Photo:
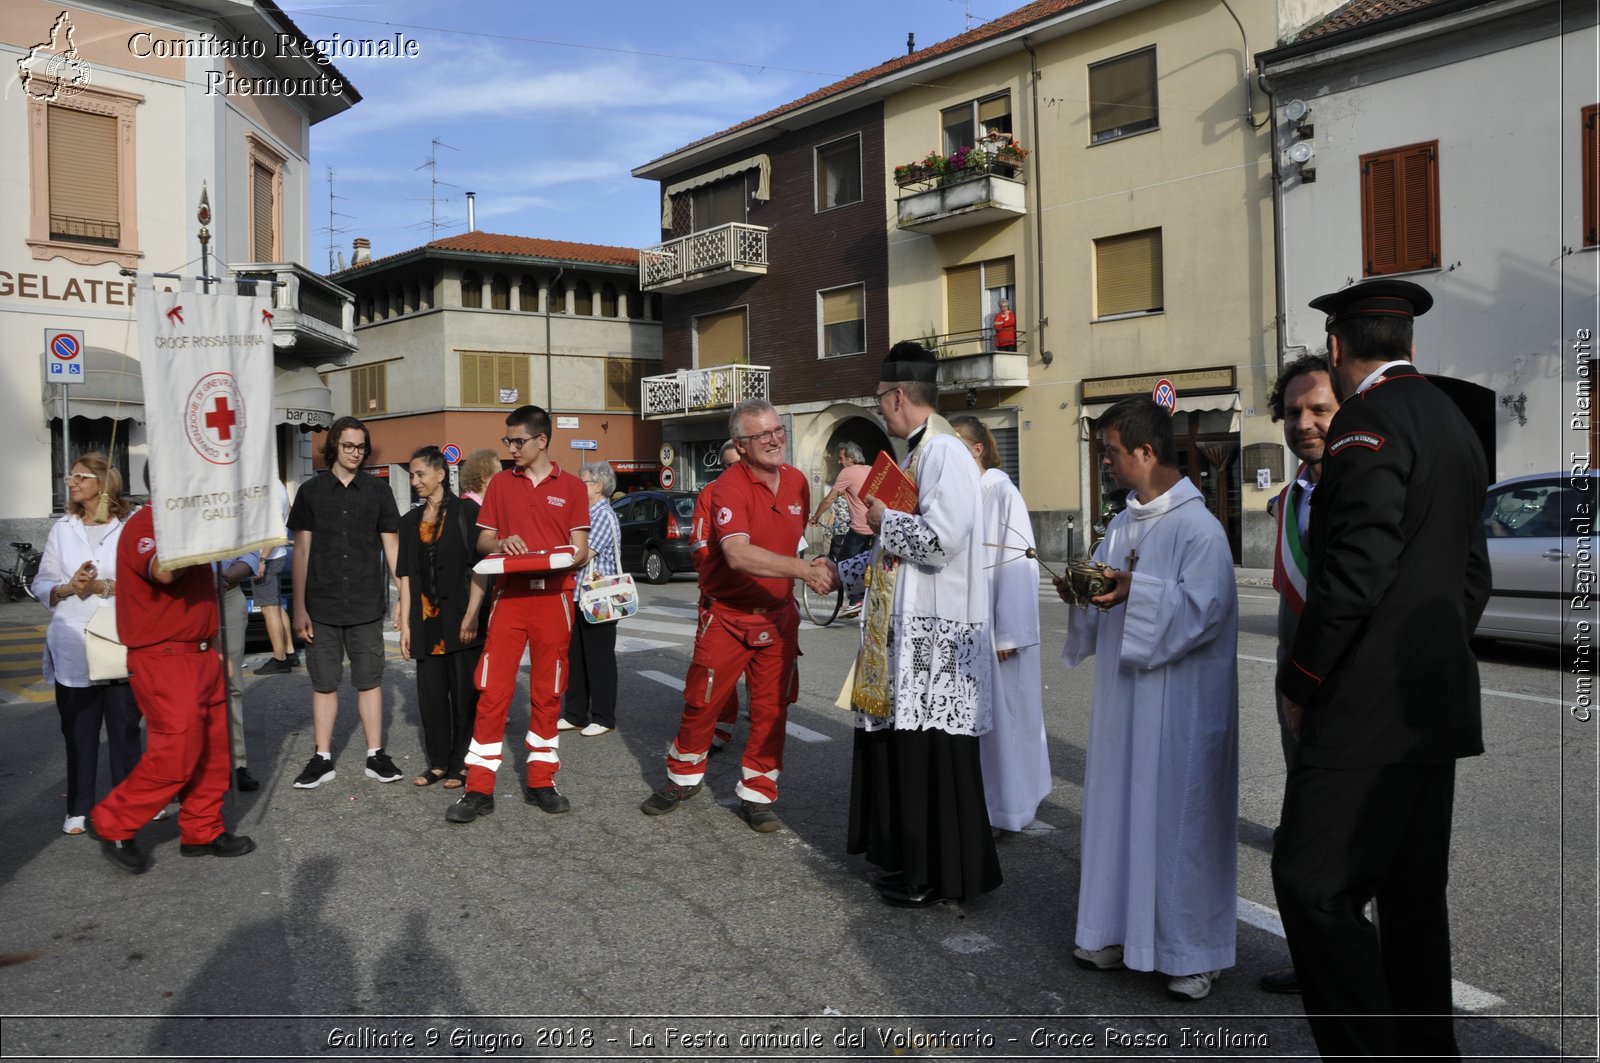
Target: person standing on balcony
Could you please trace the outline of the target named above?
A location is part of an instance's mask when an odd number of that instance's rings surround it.
[[[1017,348],[1016,318],[1007,299],[1002,299],[993,318],[993,330],[995,349],[1001,351],[1014,352]]]

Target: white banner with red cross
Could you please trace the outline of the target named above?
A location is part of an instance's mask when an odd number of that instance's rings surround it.
[[[145,399],[152,504],[160,566],[167,569],[238,556],[285,542],[274,485],[275,481],[272,318],[266,285],[258,281],[258,294],[238,294],[235,281],[212,282],[212,293],[197,292],[193,279],[182,279],[177,290],[157,290],[155,277],[139,274],[134,305]]]

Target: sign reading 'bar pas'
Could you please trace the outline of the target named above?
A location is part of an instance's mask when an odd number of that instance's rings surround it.
[[[272,487],[274,463],[272,316],[265,296],[237,295],[231,282],[220,284],[218,293],[198,293],[188,279],[177,292],[155,290],[149,274],[139,274],[135,296],[141,369],[145,385],[146,420],[157,555],[164,569],[229,558],[285,542],[278,502]]]

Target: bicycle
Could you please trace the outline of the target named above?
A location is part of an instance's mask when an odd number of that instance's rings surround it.
[[[11,544],[17,555],[11,567],[0,571],[0,581],[3,585],[8,600],[15,601],[31,595],[31,585],[38,572],[42,559],[42,553],[33,549],[33,544],[25,542],[12,542]]]
[[[827,626],[840,614],[844,601],[844,590],[842,584],[827,594],[818,594],[802,581],[801,586],[802,605],[809,619],[817,626]],[[802,558],[822,556],[831,556],[834,537],[825,526],[808,526],[807,534],[808,549],[801,554]]]

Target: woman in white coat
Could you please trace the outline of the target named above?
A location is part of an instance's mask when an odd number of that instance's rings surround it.
[[[67,479],[67,513],[52,526],[31,593],[52,611],[43,659],[44,681],[53,682],[67,757],[67,811],[63,833],[84,834],[87,815],[98,799],[96,780],[102,726],[107,734],[112,787],[123,781],[142,756],[141,716],[127,680],[99,685],[90,681],[84,630],[97,609],[114,601],[117,549],[124,520],[133,507],[122,494],[122,477],[102,453],[86,453],[75,462]]]
[[[1053,788],[1043,716],[1040,660],[1039,567],[1024,551],[1036,545],[1024,499],[1001,467],[999,453],[990,430],[974,417],[966,416],[951,421],[982,470],[984,543],[988,545],[993,643],[996,650],[991,687],[994,701],[993,729],[980,737],[980,755],[990,826],[1007,831],[1020,831],[1034,820],[1039,805]]]

